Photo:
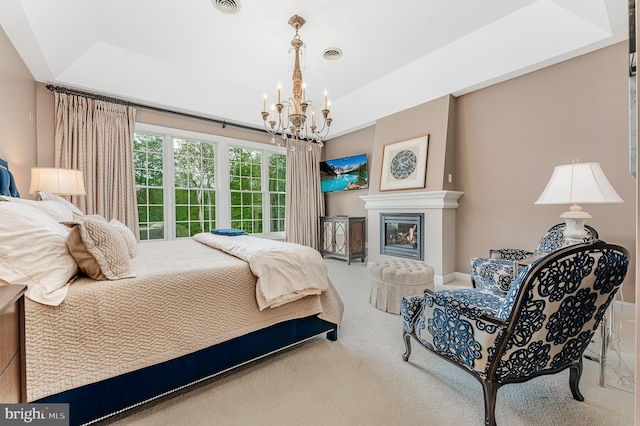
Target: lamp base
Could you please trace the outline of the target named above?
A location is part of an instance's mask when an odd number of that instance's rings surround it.
[[[565,219],[565,229],[563,234],[565,239],[565,245],[569,245],[582,243],[588,234],[584,227],[586,220],[592,217],[589,213],[582,211],[580,206],[576,204],[571,206],[570,211],[563,213],[560,217]]]

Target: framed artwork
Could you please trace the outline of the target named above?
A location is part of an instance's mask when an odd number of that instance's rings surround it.
[[[429,134],[412,139],[388,144],[383,147],[383,154],[380,187],[380,191],[390,190],[407,189],[424,188],[425,184],[428,142]]]

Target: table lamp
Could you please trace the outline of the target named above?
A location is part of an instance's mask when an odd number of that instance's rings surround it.
[[[31,169],[31,181],[29,191],[30,194],[40,191],[45,191],[60,195],[86,195],[82,173],[80,170],[44,167],[45,168],[35,167]]]
[[[565,220],[566,226],[564,232],[565,241],[569,244],[581,243],[587,235],[584,225],[587,219],[592,218],[589,214],[583,211],[578,204],[624,203],[623,201],[605,176],[599,163],[595,162],[583,163],[575,163],[556,166],[546,188],[534,204],[571,204],[570,210],[559,216]]]

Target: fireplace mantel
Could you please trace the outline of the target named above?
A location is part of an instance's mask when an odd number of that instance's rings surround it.
[[[455,280],[455,213],[458,206],[458,200],[464,192],[444,190],[440,191],[406,192],[396,192],[385,194],[366,195],[358,197],[365,202],[365,207],[368,211],[368,258],[370,262],[394,258],[380,253],[380,240],[379,236],[380,224],[380,213],[424,213],[424,245],[423,250],[425,262],[434,267],[435,273],[434,279],[436,284],[443,284]]]
[[[362,196],[358,197],[365,201],[365,206],[366,210],[373,209],[400,208],[458,208],[458,198],[463,195],[463,192],[442,190],[444,191],[434,191],[403,193],[394,193]]]

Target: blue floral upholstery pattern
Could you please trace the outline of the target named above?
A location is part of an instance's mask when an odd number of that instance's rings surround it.
[[[422,314],[415,322],[415,334],[423,345],[434,351],[447,354],[459,363],[464,365],[481,375],[485,376],[484,366],[489,355],[487,351],[499,328],[494,324],[483,320],[483,315],[496,316],[504,301],[504,293],[490,289],[458,289],[438,291],[432,294],[425,293],[424,297]]]
[[[411,352],[410,339],[414,338],[426,349],[459,366],[482,382],[485,395],[485,420],[487,424],[495,424],[495,405],[497,389],[506,383],[521,382],[542,374],[552,374],[570,367],[570,388],[575,399],[584,400],[578,389],[582,366],[582,356],[627,273],[629,252],[621,247],[598,241],[591,244],[578,244],[561,248],[519,267],[519,273],[506,294],[495,287],[432,291],[427,291],[423,294],[402,300],[403,328],[406,350],[403,359],[408,360]]]
[[[521,270],[518,266],[518,262],[539,254],[547,254],[553,252],[566,245],[563,233],[566,225],[563,223],[552,226],[540,240],[535,250],[531,251],[510,248],[490,250],[490,257],[486,258],[472,258],[470,262],[471,266],[470,273],[474,287],[497,287],[504,292],[508,292],[512,282]],[[589,226],[584,226],[587,231],[587,236],[583,242],[588,243],[597,240],[598,236],[597,232]]]

